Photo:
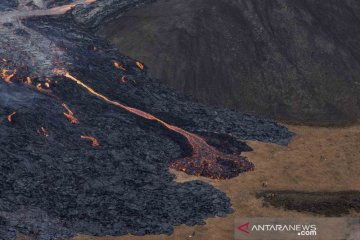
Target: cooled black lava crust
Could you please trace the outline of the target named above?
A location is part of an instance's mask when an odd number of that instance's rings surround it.
[[[174,225],[185,224],[191,225],[204,223],[204,219],[215,216],[224,216],[232,212],[230,201],[226,195],[210,185],[200,181],[181,183],[174,182],[174,176],[168,172],[169,162],[192,153],[183,137],[172,133],[157,123],[137,117],[92,95],[64,77],[50,76],[53,82],[53,90],[58,99],[45,95],[16,82],[12,84],[0,83],[0,239],[15,239],[16,231],[31,236],[35,239],[56,239],[73,236],[78,233],[94,235],[122,235],[130,233],[135,235],[171,233]],[[45,61],[37,61],[44,56],[27,49],[26,40],[33,31],[52,42],[54,48],[63,53],[54,63],[54,67],[63,67],[90,86],[110,98],[152,114],[172,124],[205,137],[208,142],[226,152],[240,153],[250,149],[242,140],[251,139],[281,144],[287,144],[292,135],[287,129],[270,120],[260,119],[244,114],[224,109],[209,108],[160,84],[146,76],[146,67],[143,71],[137,67],[134,60],[121,54],[109,43],[92,35],[85,26],[75,23],[72,13],[56,17],[38,17],[25,20],[22,32],[17,29],[14,36],[24,40],[24,45],[14,46],[0,39],[0,44],[6,47],[0,48],[0,58],[8,59],[6,65],[18,69],[15,80],[31,76],[34,80],[41,76],[38,70],[44,68]],[[74,126],[64,117],[62,103],[66,103],[81,122]],[[100,147],[94,148],[79,135],[93,136],[99,140]],[[113,66],[113,60],[120,61],[127,70],[124,74]],[[50,133],[48,139],[37,132],[42,126]],[[15,111],[12,122],[8,122],[6,116]],[[15,27],[6,23],[7,33]],[[122,76],[126,77],[126,85],[119,82]]]

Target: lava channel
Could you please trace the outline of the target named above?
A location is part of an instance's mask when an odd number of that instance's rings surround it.
[[[84,139],[90,141],[92,146],[95,147],[99,147],[100,145],[97,139],[93,137],[89,136],[85,136],[83,135],[82,134],[81,139]]]
[[[73,113],[65,103],[64,103],[61,105],[65,108],[66,112],[63,113],[66,118],[68,119],[71,124],[79,124],[79,120],[75,117]]]
[[[15,112],[12,113],[7,116],[7,119],[10,124],[11,123],[14,115],[17,113]]]
[[[183,129],[167,123],[160,119],[150,114],[138,109],[127,106],[119,102],[112,100],[105,96],[97,92],[89,86],[73,76],[68,71],[61,69],[55,69],[54,71],[57,75],[66,77],[82,87],[92,94],[115,106],[119,107],[145,119],[156,121],[168,129],[184,137],[192,148],[192,155],[174,160],[170,165],[170,167],[193,175],[202,176],[219,179],[226,179],[234,177],[243,172],[249,171],[254,169],[254,165],[245,158],[237,154],[228,154],[221,152],[208,144],[204,139],[195,134],[189,132]]]

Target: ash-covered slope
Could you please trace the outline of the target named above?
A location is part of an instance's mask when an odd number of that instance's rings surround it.
[[[205,102],[213,105],[229,107],[261,116],[268,116],[293,122],[320,124],[337,124],[353,122],[359,118],[360,108],[360,25],[360,2],[353,0],[344,1],[332,0],[328,1],[316,0],[273,0],[269,1],[257,0],[158,0],[157,2],[131,12],[113,21],[99,33],[111,40],[122,52],[142,59],[150,68],[150,75],[159,79],[171,86],[193,95]]]
[[[0,60],[1,77],[0,82],[0,202],[0,239],[15,239],[16,231],[38,239],[56,239],[73,236],[78,233],[96,235],[150,234],[171,233],[174,225],[183,224],[202,224],[207,217],[226,215],[231,212],[230,201],[225,194],[211,186],[199,181],[176,183],[168,170],[169,166],[193,174],[221,178],[233,177],[244,171],[252,169],[253,165],[246,159],[240,156],[241,152],[251,150],[242,140],[251,139],[282,144],[286,144],[293,135],[275,122],[228,110],[209,108],[169,89],[147,77],[145,66],[140,62],[120,54],[116,48],[105,41],[92,35],[86,25],[81,25],[74,20],[74,14],[87,5],[77,7],[64,15],[54,16],[40,16],[65,13],[66,7],[49,10],[35,10],[31,7],[15,12],[3,13],[0,23]]]

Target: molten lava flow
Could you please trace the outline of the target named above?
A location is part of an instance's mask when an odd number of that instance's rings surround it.
[[[43,90],[41,83],[38,83],[36,86],[36,87],[39,91]]]
[[[9,115],[7,117],[8,122],[11,123],[12,121],[13,116],[17,113],[15,112],[14,112]]]
[[[25,84],[30,85],[32,84],[32,79],[30,77],[26,77],[26,80],[24,82]]]
[[[95,2],[98,0],[79,0],[72,3],[65,5],[57,7],[51,8],[52,9],[40,10],[38,11],[37,15],[59,15],[63,14],[67,12],[77,5],[80,4],[90,4]]]
[[[40,130],[39,128],[37,132],[42,135],[46,138],[50,137],[49,136],[49,134],[47,130],[43,127],[40,128]]]
[[[119,69],[123,71],[127,71],[126,70],[118,61],[114,61],[113,63],[115,68]]]
[[[245,158],[235,154],[226,154],[219,151],[206,143],[204,139],[194,134],[175,126],[171,125],[152,115],[141,110],[127,106],[119,102],[114,101],[103,95],[97,92],[89,86],[84,83],[73,76],[70,73],[63,69],[55,69],[53,73],[66,77],[82,87],[92,94],[115,106],[119,107],[132,113],[140,117],[158,122],[168,129],[184,137],[192,148],[192,156],[187,157],[175,160],[170,166],[171,167],[190,174],[222,179],[229,178],[236,176],[242,172],[248,171],[253,169],[254,165]]]
[[[90,141],[92,146],[95,147],[99,147],[100,145],[97,139],[93,137],[87,136],[81,136],[81,139],[85,139]]]
[[[121,83],[124,84],[126,83],[126,79],[124,75],[120,80]]]
[[[40,92],[50,96],[56,98],[51,89],[45,89],[43,88],[41,83],[37,83],[39,84],[36,84],[35,89]],[[30,84],[28,84],[30,88],[34,88],[34,86]]]
[[[144,66],[141,62],[137,61],[136,60],[136,65],[139,69],[143,70],[144,68]]]
[[[69,120],[71,124],[78,124],[79,122],[77,118],[75,117],[73,113],[68,107],[68,106],[64,103],[61,105],[65,108],[66,112],[64,112],[64,116]]]
[[[12,70],[3,69],[1,72],[1,76],[5,82],[10,83],[12,83],[11,79],[13,78],[17,71],[16,69]]]

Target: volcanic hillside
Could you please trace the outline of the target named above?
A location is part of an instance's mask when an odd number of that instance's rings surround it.
[[[340,1],[336,0],[212,0],[159,0],[154,3],[130,12],[108,24],[100,31],[100,35],[107,37],[124,53],[140,58],[149,66],[149,74],[175,88],[193,95],[204,102],[218,106],[225,106],[261,116],[266,116],[297,123],[308,123],[320,125],[349,123],[357,121],[360,111],[360,2],[355,0]]]
[[[207,107],[185,96],[165,87],[147,76],[147,68],[142,61],[122,55],[114,46],[92,34],[94,23],[108,20],[147,1],[67,1],[54,5],[54,1],[34,2],[20,1],[18,5],[11,1],[1,1],[0,36],[0,146],[0,239],[13,240],[19,232],[36,239],[59,239],[81,233],[91,235],[122,235],[130,233],[135,235],[171,233],[174,225],[185,224],[191,225],[204,223],[207,217],[224,216],[232,211],[230,201],[226,195],[208,184],[198,181],[175,183],[173,175],[169,173],[169,167],[191,174],[221,179],[234,177],[243,172],[253,170],[254,165],[240,153],[252,150],[242,141],[250,139],[286,145],[293,135],[287,129],[270,120],[256,118],[250,115],[218,108]]]

